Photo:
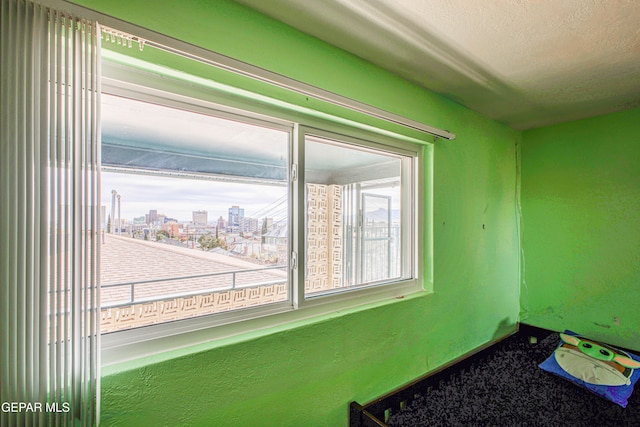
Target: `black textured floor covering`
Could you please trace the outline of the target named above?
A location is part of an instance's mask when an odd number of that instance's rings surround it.
[[[427,426],[574,426],[596,427],[640,426],[640,381],[629,401],[628,406],[623,408],[575,385],[540,369],[538,365],[554,351],[559,342],[559,335],[554,332],[535,344],[530,344],[526,336],[517,334],[501,342],[485,357],[473,363],[463,371],[456,372],[438,387],[421,396],[399,413],[391,415],[388,425],[393,427],[406,426],[414,427]]]

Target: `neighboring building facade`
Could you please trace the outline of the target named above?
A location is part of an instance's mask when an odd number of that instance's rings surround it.
[[[240,223],[244,216],[244,209],[237,206],[232,206],[228,211],[228,222],[226,228],[227,232],[240,232]]]
[[[208,211],[204,210],[199,210],[197,211],[193,211],[192,214],[192,222],[196,225],[207,225],[208,221]]]

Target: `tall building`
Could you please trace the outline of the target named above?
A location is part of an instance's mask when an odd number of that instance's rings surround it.
[[[151,224],[155,223],[158,219],[158,215],[157,210],[149,210],[149,214],[145,214],[145,219],[147,224]]]
[[[197,211],[193,211],[192,214],[192,222],[196,225],[206,225],[208,222],[208,211],[204,210],[199,210]]]
[[[239,231],[245,233],[253,233],[258,231],[259,227],[259,223],[257,219],[253,218],[244,217],[239,220]]]
[[[237,206],[232,206],[228,211],[228,216],[227,231],[232,232],[240,232],[240,225],[241,221],[244,217],[244,209]]]
[[[225,230],[226,228],[226,223],[223,217],[221,216],[220,216],[217,221],[217,226],[218,230]]]

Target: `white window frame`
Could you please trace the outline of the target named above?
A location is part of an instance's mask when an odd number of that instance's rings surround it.
[[[421,143],[408,141],[400,135],[394,139],[385,131],[376,132],[282,109],[264,102],[241,98],[213,87],[207,88],[165,78],[141,70],[103,62],[103,77],[102,92],[223,117],[239,118],[248,123],[261,124],[271,128],[290,130],[292,135],[290,161],[292,165],[290,189],[290,276],[290,301],[180,320],[109,333],[102,335],[102,362],[104,366],[244,333],[281,325],[366,304],[396,299],[425,290],[423,285],[431,279],[424,269],[425,251],[425,231],[430,231],[425,224],[425,147]],[[305,243],[304,226],[305,222],[304,139],[306,135],[313,135],[353,144],[411,156],[411,164],[402,166],[403,197],[409,195],[413,205],[403,211],[403,270],[410,273],[410,279],[304,299],[305,257]]]
[[[364,135],[359,131],[353,131],[348,134],[334,132],[328,123],[324,129],[302,125],[298,126],[297,143],[294,147],[294,159],[297,171],[297,178],[294,182],[293,192],[295,199],[292,204],[299,226],[293,232],[293,245],[292,250],[298,262],[299,267],[294,280],[294,293],[296,306],[300,308],[326,304],[336,300],[343,300],[349,297],[345,294],[353,292],[358,295],[353,298],[359,298],[369,294],[374,295],[382,291],[377,287],[388,287],[407,288],[407,292],[415,291],[420,288],[417,269],[418,255],[416,238],[420,233],[411,233],[419,226],[416,213],[418,196],[415,176],[420,167],[422,156],[420,147],[412,147],[413,150],[398,146],[390,141],[371,135]],[[382,283],[378,285],[366,286],[320,295],[305,298],[305,266],[302,260],[306,260],[306,236],[304,235],[306,214],[305,209],[305,140],[307,136],[314,136],[338,142],[342,144],[368,148],[378,151],[385,151],[410,157],[413,164],[405,162],[402,166],[402,196],[412,201],[407,209],[402,210],[402,256],[403,265],[401,270],[411,277],[399,281]]]

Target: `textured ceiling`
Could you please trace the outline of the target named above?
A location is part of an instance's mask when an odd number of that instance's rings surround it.
[[[640,1],[636,0],[283,0],[238,0],[245,4],[307,33],[366,59],[407,79],[451,98],[475,110],[518,129],[524,129],[628,109],[640,107]]]

